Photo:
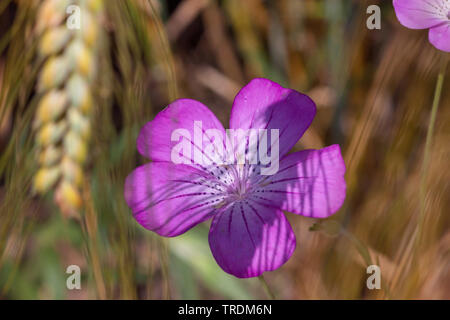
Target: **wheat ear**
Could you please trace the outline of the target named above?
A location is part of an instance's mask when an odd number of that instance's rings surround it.
[[[38,12],[36,29],[40,37],[39,55],[45,60],[38,79],[37,89],[41,98],[38,104],[33,125],[36,135],[39,168],[34,179],[34,191],[42,195],[54,189],[54,200],[65,216],[77,216],[83,207],[82,192],[83,181],[85,177],[84,166],[88,156],[88,149],[91,131],[94,102],[91,89],[98,66],[98,43],[100,31],[99,18],[102,7],[102,0],[44,0]],[[67,7],[72,6],[74,15],[79,13],[79,29],[75,26],[69,26]]]

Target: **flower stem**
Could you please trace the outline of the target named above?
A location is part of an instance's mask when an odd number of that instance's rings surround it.
[[[427,174],[430,158],[432,139],[433,134],[437,115],[437,112],[441,97],[444,80],[448,62],[448,59],[445,55],[442,59],[440,70],[436,84],[433,103],[432,106],[429,124],[427,133],[424,153],[424,157],[422,167],[421,177],[420,194],[420,211],[418,223],[417,227],[416,240],[416,250],[420,241],[421,242],[423,225],[425,217],[426,201],[426,182]]]
[[[276,300],[276,296],[275,295],[268,285],[263,275],[260,275],[258,278],[260,281],[264,289],[271,300]]]

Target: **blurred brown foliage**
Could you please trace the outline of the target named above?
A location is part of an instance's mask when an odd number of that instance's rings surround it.
[[[405,29],[397,21],[390,1],[282,0],[199,0],[167,1],[126,0],[105,2],[103,68],[97,87],[98,105],[98,131],[94,138],[89,181],[85,188],[86,211],[81,224],[59,219],[57,209],[46,199],[33,197],[27,188],[33,167],[31,149],[26,143],[27,111],[32,109],[35,60],[19,49],[33,48],[33,17],[38,1],[8,1],[0,3],[0,148],[2,155],[0,166],[0,298],[264,298],[258,282],[243,279],[238,290],[236,279],[224,278],[222,285],[229,281],[231,288],[218,288],[213,275],[224,273],[209,259],[207,265],[182,259],[180,245],[203,258],[198,239],[207,246],[206,226],[197,226],[188,238],[162,239],[146,232],[134,222],[122,196],[123,180],[136,164],[146,160],[137,157],[134,144],[139,128],[174,99],[184,97],[198,100],[210,107],[226,127],[234,96],[253,77],[266,77],[311,96],[318,106],[316,120],[294,149],[318,148],[335,143],[340,144],[346,160],[348,192],[343,209],[325,222],[287,214],[297,236],[297,250],[286,265],[265,277],[279,298],[292,299],[450,299],[450,143],[450,78],[445,81],[432,143],[429,167],[425,183],[425,214],[420,241],[415,241],[421,203],[419,193],[425,141],[440,61],[449,57],[428,44],[426,32]],[[74,293],[65,290],[65,265],[78,264],[90,275],[83,280],[83,291]],[[366,7],[375,2],[382,7],[382,30],[367,30]],[[382,274],[382,290],[368,290],[366,268],[370,264],[380,265]],[[13,74],[7,67],[16,62]],[[30,170],[14,170],[20,165]],[[204,256],[211,258],[206,246]]]

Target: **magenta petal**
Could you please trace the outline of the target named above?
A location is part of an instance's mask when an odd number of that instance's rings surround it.
[[[334,145],[318,150],[307,150],[290,154],[280,161],[280,167],[278,172],[274,175],[268,178],[262,179],[257,183],[261,186],[252,195],[253,200],[265,205],[271,205],[293,213],[316,218],[325,218],[335,213],[342,205],[345,199],[346,193],[346,185],[344,177],[345,169],[345,165],[338,145]]]
[[[267,271],[271,271],[280,267],[291,257],[296,245],[295,236],[289,223],[283,213],[279,210],[262,206],[256,203],[237,202],[223,212],[214,217],[209,234],[209,241],[212,253],[219,266],[228,273],[240,278],[256,277]]]
[[[207,129],[217,129],[224,135],[225,131],[222,125],[216,117],[208,108],[198,101],[187,99],[179,99],[170,104],[167,108],[162,111],[151,121],[146,124],[141,131],[137,140],[137,148],[141,154],[155,161],[171,161],[171,155],[173,148],[179,141],[171,141],[172,133],[178,129],[185,129],[189,132],[192,144],[192,149],[190,161],[194,159],[194,149],[204,151],[205,147],[200,145],[194,141],[194,125],[196,121],[201,122],[201,128],[197,125],[198,130],[204,134]]]
[[[197,224],[211,217],[215,213],[214,205],[220,202],[222,198],[214,183],[205,179],[205,173],[190,166],[184,165],[176,165],[166,162],[149,163],[134,170],[126,179],[124,193],[126,202],[133,212],[135,218],[142,226],[163,236],[173,237],[183,233]]]
[[[394,0],[393,3],[397,17],[401,24],[412,29],[424,29],[432,27],[442,23],[448,20],[447,16],[448,12],[448,2],[445,0]]]
[[[234,101],[230,119],[230,128],[233,129],[279,129],[279,156],[280,158],[290,150],[297,142],[310,125],[316,113],[316,108],[315,104],[309,97],[294,90],[284,88],[269,79],[258,78],[253,80],[240,90]]]
[[[429,41],[438,49],[446,52],[450,52],[450,22],[446,23],[439,26],[434,27],[429,30]]]

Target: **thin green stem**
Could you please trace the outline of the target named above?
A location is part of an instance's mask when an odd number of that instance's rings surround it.
[[[275,295],[268,285],[263,275],[260,275],[258,278],[260,281],[264,289],[271,300],[276,300],[276,296]]]
[[[432,143],[432,139],[434,131],[437,114],[438,109],[441,97],[444,80],[448,62],[448,57],[444,56],[442,62],[440,70],[436,84],[433,102],[431,112],[427,134],[426,139],[422,169],[421,175],[420,196],[420,210],[416,233],[416,244],[415,248],[417,249],[421,240],[422,240],[423,225],[425,218],[426,204],[426,183],[430,158],[431,149]]]

